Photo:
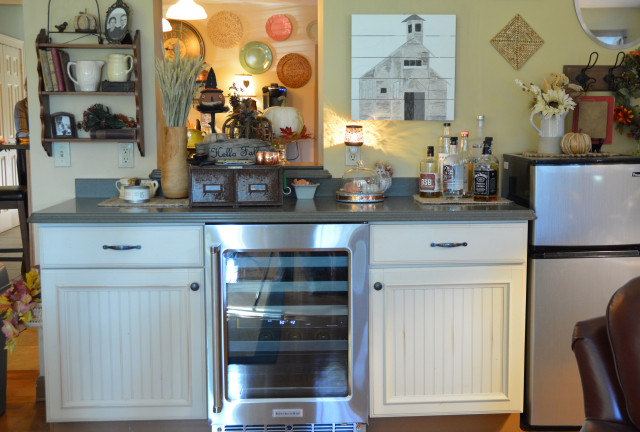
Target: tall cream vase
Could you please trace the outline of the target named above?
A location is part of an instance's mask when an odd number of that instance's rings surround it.
[[[187,153],[187,127],[175,127],[165,126],[165,137],[163,149],[161,168],[161,183],[164,196],[168,198],[186,198],[188,195],[188,176]]]

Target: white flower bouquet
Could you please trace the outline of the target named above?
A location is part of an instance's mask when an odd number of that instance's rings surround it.
[[[568,111],[573,110],[576,104],[574,98],[580,96],[583,91],[582,87],[578,85],[569,83],[568,77],[563,74],[551,74],[551,78],[543,80],[544,86],[544,90],[532,83],[526,85],[519,79],[515,80],[516,84],[520,86],[524,92],[528,93],[532,96],[531,109],[533,113],[539,113],[546,118],[550,118],[554,115],[560,115]]]

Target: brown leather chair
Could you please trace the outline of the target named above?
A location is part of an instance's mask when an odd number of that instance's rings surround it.
[[[581,430],[583,432],[640,432],[640,276],[630,281],[614,293],[607,307],[606,316],[579,322],[575,326],[572,345],[577,361],[583,389],[586,420]]]

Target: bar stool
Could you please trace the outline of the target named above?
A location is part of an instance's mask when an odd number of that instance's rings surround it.
[[[0,256],[0,261],[22,261],[22,265],[21,270],[23,274],[29,271],[31,267],[30,258],[30,244],[29,227],[27,222],[28,214],[28,194],[26,164],[26,149],[18,149],[17,154],[17,169],[19,185],[15,186],[0,186],[0,209],[14,209],[18,210],[19,222],[22,244],[22,248],[0,248],[0,255],[17,253],[22,252],[22,257],[8,256]]]

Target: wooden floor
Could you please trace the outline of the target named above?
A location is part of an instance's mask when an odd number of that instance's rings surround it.
[[[6,411],[0,418],[0,432],[26,432],[49,431],[49,427],[46,423],[45,406],[45,402],[36,402],[35,397],[35,382],[39,375],[39,371],[35,370],[25,370],[21,371],[7,371],[7,396]]]
[[[45,402],[36,402],[36,380],[39,374],[38,329],[30,328],[21,334],[13,354],[7,356],[7,388],[6,392],[7,398],[5,413],[0,418],[0,432],[26,432],[49,431],[49,428],[45,421]],[[19,228],[15,228],[0,233],[0,242],[5,248],[20,247],[21,241]],[[11,280],[17,279],[20,275],[20,262],[13,262],[4,262]]]

